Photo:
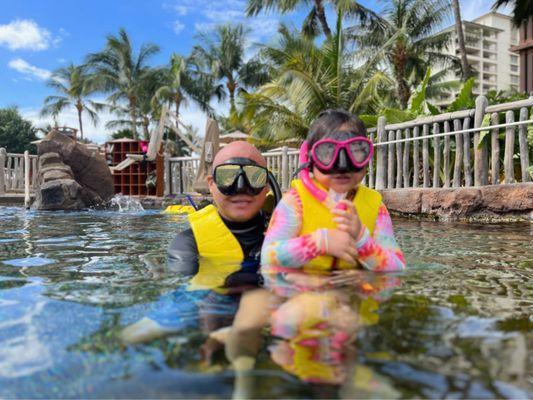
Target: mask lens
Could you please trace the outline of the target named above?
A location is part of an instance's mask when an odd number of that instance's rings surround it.
[[[370,153],[370,145],[368,142],[364,141],[355,141],[349,144],[349,146],[350,152],[353,158],[357,163],[361,163],[365,161]]]
[[[231,186],[234,182],[237,176],[239,175],[241,166],[237,165],[221,165],[216,168],[215,173],[215,177],[214,175],[216,186],[227,187]]]
[[[321,164],[328,165],[332,163],[335,152],[336,145],[333,143],[326,142],[318,144],[315,148],[315,153],[314,155]]]
[[[244,165],[243,169],[251,187],[255,189],[264,188],[267,184],[267,171],[263,168],[258,166],[248,165]]]

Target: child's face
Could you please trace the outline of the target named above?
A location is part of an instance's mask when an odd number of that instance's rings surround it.
[[[327,189],[332,189],[338,193],[345,193],[351,190],[356,188],[362,181],[366,173],[366,167],[361,170],[362,171],[355,172],[332,174],[325,174],[321,172],[315,167],[313,167],[313,175],[317,182]]]

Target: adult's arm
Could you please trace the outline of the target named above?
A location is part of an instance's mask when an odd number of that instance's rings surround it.
[[[194,235],[191,229],[186,229],[177,235],[172,241],[169,246],[167,254],[167,264],[170,272],[178,273],[184,275],[195,275],[198,271],[199,266],[198,257],[198,250]]]

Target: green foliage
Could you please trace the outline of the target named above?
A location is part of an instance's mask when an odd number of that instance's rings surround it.
[[[133,135],[130,129],[124,128],[125,129],[120,129],[116,131],[111,134],[111,138],[114,139],[128,138],[132,139],[133,137]]]
[[[480,131],[479,141],[478,145],[478,149],[480,149],[485,138],[490,132],[488,129]],[[483,119],[482,122],[481,127],[487,127],[491,125],[491,115],[489,114],[485,114]]]
[[[30,153],[35,153],[36,149],[30,142],[38,139],[36,136],[36,129],[33,127],[31,122],[26,120],[21,117],[16,107],[12,107],[10,108],[0,109],[0,147],[6,148],[7,152],[14,153],[22,153],[26,150],[30,151]]]
[[[445,111],[450,112],[475,108],[475,98],[472,92],[473,88],[475,84],[475,78],[469,78],[464,84],[456,98],[448,107]]]

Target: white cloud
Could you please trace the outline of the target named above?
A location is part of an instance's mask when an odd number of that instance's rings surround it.
[[[183,16],[187,15],[189,11],[189,8],[183,5],[176,5],[174,8],[174,10],[178,15]]]
[[[35,78],[39,80],[45,80],[51,77],[51,72],[45,69],[39,68],[30,64],[26,61],[20,58],[16,58],[11,60],[8,64],[10,68],[15,70],[26,76],[28,79]]]
[[[174,33],[178,35],[179,34],[182,32],[185,27],[185,24],[182,23],[178,20],[176,20],[173,25],[173,29]]]
[[[52,36],[48,30],[39,26],[38,24],[31,20],[23,19],[18,19],[4,25],[0,25],[0,45],[8,47],[11,50],[31,50],[36,51],[48,49],[52,40]]]

